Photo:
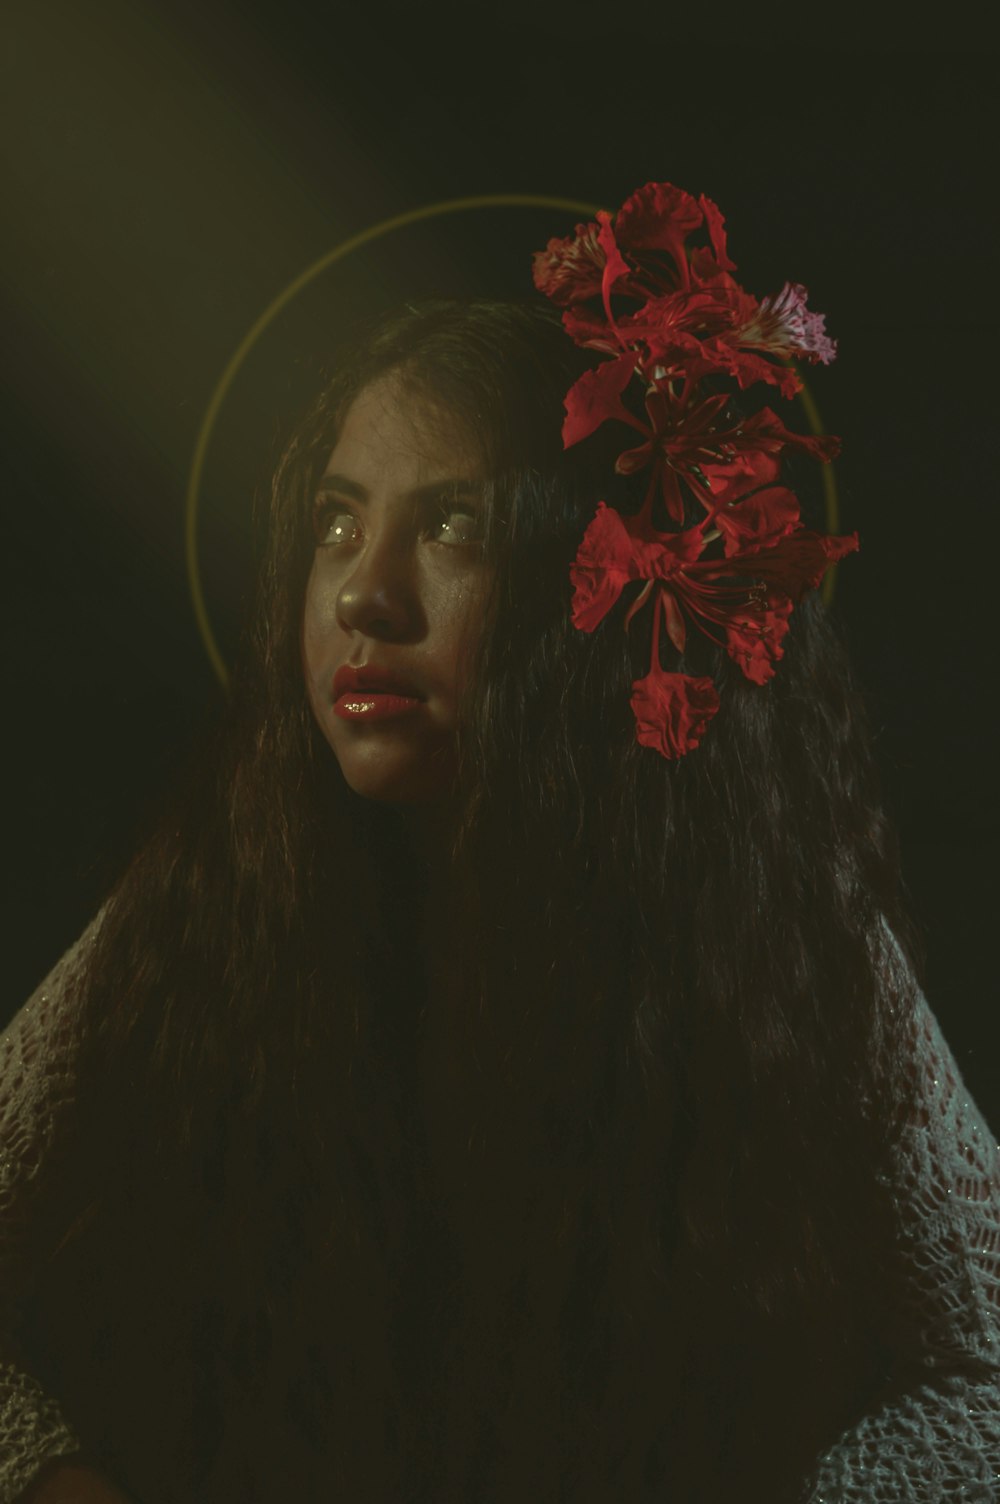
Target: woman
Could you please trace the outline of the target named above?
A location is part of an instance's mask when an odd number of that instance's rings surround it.
[[[17,1018],[4,1042],[3,1499],[304,1500],[927,1500],[988,1497],[999,1468],[997,1155],[913,978],[890,838],[880,811],[861,704],[812,584],[856,543],[807,530],[777,468],[789,450],[829,458],[833,441],[801,439],[729,389],[796,380],[775,357],[829,358],[833,351],[798,287],[758,304],[734,282],[718,210],[662,184],[536,257],[537,285],[564,309],[562,325],[543,307],[434,303],[384,321],[342,360],[280,466],[252,646],[231,715],[85,937]]]

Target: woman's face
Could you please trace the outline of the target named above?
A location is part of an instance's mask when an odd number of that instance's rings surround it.
[[[315,556],[306,591],[302,636],[305,673],[311,707],[350,787],[362,796],[402,804],[424,803],[448,794],[454,778],[457,712],[472,649],[478,640],[493,571],[482,556],[482,464],[468,434],[453,415],[408,387],[394,372],[365,387],[349,408],[314,501]]]

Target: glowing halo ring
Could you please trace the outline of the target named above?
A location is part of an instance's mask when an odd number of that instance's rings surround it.
[[[224,689],[228,687],[228,672],[211,624],[202,586],[197,543],[197,528],[200,487],[207,451],[221,406],[248,354],[272,321],[297,294],[327,268],[375,239],[417,222],[458,212],[495,207],[533,207],[557,209],[593,219],[599,206],[568,198],[529,194],[491,194],[444,200],[396,215],[354,235],[320,257],[289,283],[258,317],[230,359],[214,389],[198,433],[185,493],[185,562],[192,605],[202,642],[214,671]],[[827,531],[837,533],[839,522],[837,491],[831,464],[823,465],[823,477]],[[822,434],[819,413],[804,383],[799,395],[812,433]],[[833,595],[835,565],[828,569],[821,594],[828,605]]]

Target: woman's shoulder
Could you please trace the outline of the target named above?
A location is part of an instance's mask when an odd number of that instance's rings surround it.
[[[101,926],[103,911],[59,960],[0,1035],[0,1500],[17,1499],[46,1462],[76,1453],[79,1444],[57,1404],[23,1362],[18,1335],[22,1301],[32,1283],[38,1263],[40,1194],[59,1158],[51,1152],[75,1096],[76,1060],[81,1028],[81,1001],[88,958]]]
[[[957,1140],[970,1133],[986,1143],[988,1156],[997,1152],[997,1142],[966,1085],[942,1024],[926,995],[910,959],[896,935],[884,924],[887,968],[896,1006],[902,1009],[900,1037],[904,1045],[899,1081],[900,1097],[907,1107],[905,1129],[926,1146],[934,1144],[939,1150],[955,1144]]]
[[[912,975],[908,1006],[905,1111],[887,1170],[909,1272],[908,1295],[921,1312],[928,1354],[945,1357],[957,1349],[973,1352],[992,1366],[1000,1363],[1000,1145],[968,1087],[937,1016]]]
[[[4,1214],[4,1195],[15,1183],[34,1176],[40,1162],[42,1146],[50,1137],[61,1105],[71,1100],[74,1093],[75,1061],[81,1024],[79,1002],[86,965],[103,921],[103,910],[49,972],[0,1035],[0,1215]]]
[[[903,1139],[913,1157],[913,1172],[925,1180],[939,1179],[953,1190],[957,1181],[973,1199],[988,1199],[970,1189],[973,1180],[996,1187],[1000,1154],[997,1138],[968,1087],[942,1024],[921,987],[913,980],[904,1035],[907,1043],[905,1074],[907,1112],[903,1127]]]

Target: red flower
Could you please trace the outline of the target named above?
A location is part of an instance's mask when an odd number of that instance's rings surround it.
[[[719,708],[719,697],[711,678],[666,672],[655,666],[645,677],[633,683],[630,703],[636,720],[637,738],[641,745],[653,748],[666,758],[676,758],[697,747],[708,723]]]
[[[600,294],[605,257],[598,244],[598,225],[590,223],[577,225],[574,236],[549,239],[545,251],[535,253],[533,260],[533,278],[536,288],[558,305],[563,306]]]
[[[734,612],[725,626],[725,646],[729,655],[751,682],[762,685],[774,676],[775,666],[783,653],[783,642],[788,630],[788,619],[793,608],[792,601],[786,596],[777,593],[754,603],[757,609],[743,613]]]
[[[692,680],[699,688],[684,688],[686,709],[679,708],[677,680],[690,680],[688,675],[664,675],[659,663],[659,628],[662,613],[669,638],[679,653],[685,651],[688,620],[723,648],[752,683],[765,684],[782,654],[790,613],[807,589],[817,586],[829,565],[859,547],[857,536],[831,537],[799,529],[797,499],[781,487],[737,503],[716,516],[718,531],[706,533],[707,523],[672,535],[648,531],[640,518],[626,520],[602,502],[586,531],[571,570],[574,595],[571,619],[579,629],[592,632],[612,609],[628,583],[643,580],[646,584],[628,611],[626,626],[655,590],[651,674],[637,685],[633,701],[644,745],[658,745],[657,737],[672,745],[683,727],[703,729],[712,712],[705,681]],[[705,558],[704,551],[723,534],[724,555]]]
[[[667,294],[720,281],[735,287],[728,273],[736,268],[727,256],[723,217],[712,201],[703,196],[697,201],[684,191],[666,183],[649,183],[629,197],[615,216],[599,211],[598,221],[577,225],[573,236],[551,238],[543,251],[534,254],[532,272],[536,288],[565,309],[612,292],[644,303],[650,295]],[[707,227],[711,248],[702,247],[687,255],[686,238],[703,226]],[[664,253],[672,260],[672,267],[663,263]]]
[[[632,581],[660,582],[708,636],[720,641],[703,623],[727,627],[731,618],[759,615],[759,608],[782,594],[796,604],[808,588],[817,588],[827,567],[858,548],[857,534],[835,537],[802,529],[798,524],[798,507],[794,495],[782,487],[759,493],[715,516],[717,531],[707,532],[707,522],[674,534],[648,530],[642,517],[626,519],[602,501],[586,530],[570,572],[574,588],[573,621],[578,628],[591,632],[615,605],[624,587]],[[683,622],[668,609],[667,628],[679,651],[684,651]],[[704,558],[705,551],[723,533],[723,555]]]
[[[533,269],[535,285],[562,308],[565,329],[579,345],[611,353],[632,350],[637,367],[647,375],[654,364],[662,367],[664,378],[683,372],[689,380],[710,373],[729,374],[744,388],[762,379],[790,396],[802,385],[793,370],[765,356],[830,361],[836,346],[825,334],[823,317],[806,309],[806,291],[800,284],[786,283],[780,294],[757,301],[731,277],[735,265],[728,256],[723,218],[716,205],[703,195],[698,201],[673,185],[650,183],[631,195],[614,217],[601,210],[596,223],[578,225],[574,236],[549,241],[546,251],[535,255]],[[710,245],[688,248],[688,238],[704,228]],[[612,297],[638,303],[634,311],[612,311]],[[585,307],[600,296],[601,311]]]
[[[767,408],[747,419],[725,421],[726,394],[718,394],[691,401],[673,397],[667,389],[657,387],[646,393],[647,425],[632,417],[626,420],[645,435],[645,443],[620,453],[615,467],[619,474],[633,474],[649,465],[652,469],[648,498],[659,490],[671,520],[682,525],[684,517],[683,483],[709,513],[759,486],[772,484],[779,476],[781,451],[790,447],[827,462],[838,452],[839,441],[832,436],[810,437],[793,433]],[[578,382],[566,396],[567,411],[576,406]],[[623,405],[616,394],[617,412],[605,405],[604,417],[620,417]],[[599,424],[593,421],[589,432]]]
[[[735,267],[726,254],[722,215],[705,197],[698,203],[687,194],[669,184],[648,184],[625,202],[617,216],[600,215],[599,243],[606,256],[601,291],[606,326],[621,348],[633,348],[641,366],[663,358],[668,365],[675,347],[694,354],[696,340],[728,329],[748,316],[747,296],[728,273]],[[687,254],[686,238],[707,222],[712,247]],[[611,297],[632,299],[641,305],[637,312],[614,314]],[[563,323],[571,334],[578,321],[568,308]],[[593,343],[594,332],[587,331],[586,343]]]
[[[626,520],[602,501],[586,530],[570,572],[574,590],[572,617],[575,626],[584,631],[593,631],[613,607],[627,583],[641,579],[650,582],[671,576],[681,562],[696,561],[705,543],[698,528],[675,534],[653,534],[647,538],[638,531],[639,518]]]
[[[857,536],[833,537],[798,529],[769,544],[750,534],[738,541],[729,539],[734,551],[720,560],[702,560],[678,570],[669,587],[707,637],[721,641],[705,623],[715,624],[723,629],[722,645],[748,678],[761,685],[773,675],[775,663],[781,658],[790,612],[809,588],[816,588],[830,565],[859,547]]]
[[[718,694],[711,678],[664,671],[659,663],[659,624],[668,596],[659,596],[654,606],[651,663],[649,674],[633,683],[630,703],[636,723],[639,744],[651,747],[667,758],[676,758],[697,747],[707,725],[720,707]]]
[[[782,654],[792,608],[834,562],[858,547],[857,536],[829,537],[803,529],[795,494],[780,484],[781,458],[788,447],[828,462],[838,453],[838,439],[793,434],[768,407],[743,420],[728,413],[730,395],[717,389],[722,377],[744,389],[762,380],[790,397],[802,386],[789,358],[829,362],[837,352],[820,315],[808,311],[804,286],[787,282],[779,294],[758,301],[733,279],[722,214],[710,199],[694,197],[667,183],[649,183],[629,197],[615,216],[603,211],[569,237],[551,240],[533,262],[534,284],[562,308],[563,326],[577,345],[608,357],[576,381],[565,398],[564,447],[586,438],[608,420],[636,429],[642,440],[619,454],[615,468],[623,476],[649,470],[645,499],[637,514],[626,518],[600,502],[571,567],[573,624],[593,632],[632,582],[642,585],[626,612],[625,625],[653,598],[650,672],[634,683],[631,701],[640,742],[674,758],[695,747],[720,703],[712,679],[664,670],[658,655],[661,623],[673,647],[683,655],[691,624],[726,651],[748,680],[763,686]],[[633,375],[642,382],[646,416],[639,417],[623,397]],[[677,531],[664,532],[653,526],[653,502],[658,494]],[[684,527],[692,497],[704,513],[696,525]]]

